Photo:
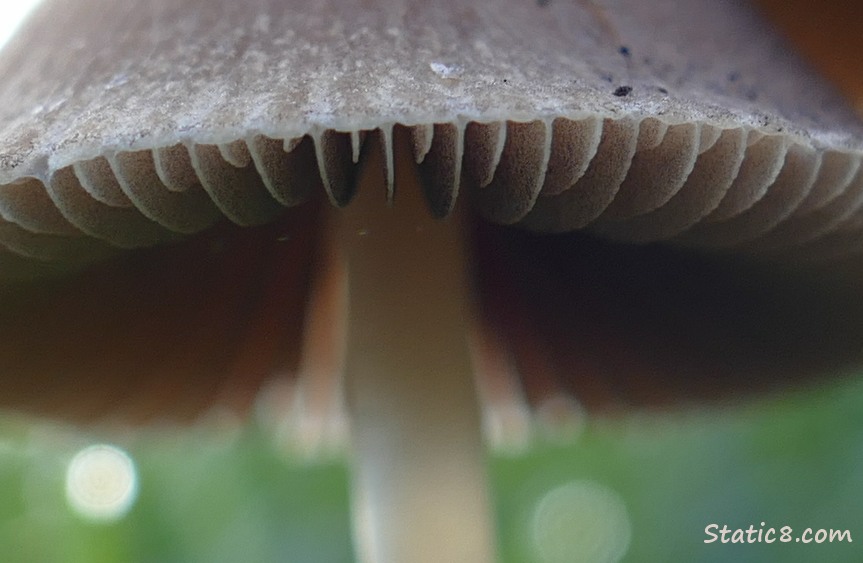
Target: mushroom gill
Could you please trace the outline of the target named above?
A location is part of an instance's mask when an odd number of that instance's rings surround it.
[[[312,450],[327,438],[321,417],[339,410],[342,390],[335,372],[345,373],[360,554],[370,560],[492,560],[494,551],[480,446],[480,416],[509,426],[501,440],[515,440],[523,403],[539,411],[561,396],[597,409],[709,399],[816,378],[860,361],[860,307],[853,298],[863,226],[863,129],[839,96],[819,79],[741,2],[679,1],[449,2],[444,6],[406,0],[295,2],[47,0],[0,55],[0,272],[0,372],[4,406],[76,418],[180,416],[222,403],[246,411],[267,379],[300,373]],[[480,414],[476,394],[488,398]]]

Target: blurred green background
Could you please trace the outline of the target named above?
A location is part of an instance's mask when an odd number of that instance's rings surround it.
[[[819,388],[731,407],[660,414],[630,414],[612,419],[590,419],[578,442],[564,446],[538,442],[523,457],[492,456],[490,467],[498,517],[501,552],[506,562],[577,560],[575,549],[594,558],[624,554],[623,561],[783,562],[802,561],[863,562],[863,379],[856,376]],[[347,471],[343,462],[308,464],[294,459],[275,443],[271,434],[253,420],[241,425],[218,417],[194,427],[127,432],[118,429],[81,431],[6,414],[0,425],[0,562],[209,562],[262,561],[335,562],[352,560],[349,521]],[[92,521],[71,508],[65,492],[67,468],[76,452],[94,443],[110,443],[128,452],[137,470],[137,498],[126,514],[115,521]],[[738,529],[763,522],[769,527],[792,526],[796,537],[806,528],[850,530],[854,542],[731,545],[705,544],[705,526],[714,523]]]

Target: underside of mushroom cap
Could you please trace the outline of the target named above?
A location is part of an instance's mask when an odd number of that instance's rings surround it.
[[[490,220],[545,231],[587,229],[615,239],[638,242],[673,239],[690,246],[772,253],[805,244],[819,257],[822,245],[855,250],[863,188],[861,127],[839,96],[792,55],[790,49],[742,2],[677,1],[449,2],[445,5],[399,0],[300,3],[271,0],[122,3],[104,0],[47,1],[0,55],[0,263],[5,272],[27,271],[36,263],[89,263],[122,248],[150,246],[204,230],[225,218],[242,226],[263,223],[324,189],[337,206],[351,201],[358,162],[371,150],[382,150],[388,193],[392,195],[394,139],[408,139],[421,172],[432,214],[448,215],[460,191]]]

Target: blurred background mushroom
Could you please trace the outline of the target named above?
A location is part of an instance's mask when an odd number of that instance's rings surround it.
[[[861,126],[843,100],[790,53],[788,46],[741,2],[492,2],[439,7],[414,2],[326,3],[300,7],[283,2],[150,2],[135,4],[90,0],[42,5],[0,56],[0,273],[3,277],[0,352],[3,405],[9,409],[74,420],[114,434],[131,422],[158,426],[219,415],[222,421],[253,411],[302,458],[349,451],[356,557],[371,561],[495,559],[493,503],[488,494],[482,437],[503,452],[525,454],[539,441],[570,443],[584,431],[585,412],[629,421],[658,406],[669,418],[708,403],[717,412],[770,400],[755,391],[813,390],[813,382],[831,381],[858,368],[863,341],[859,288]],[[618,560],[628,549],[634,525],[618,493],[594,481],[572,480],[545,493],[532,521],[537,560]],[[70,463],[67,487],[125,511],[138,493],[135,467],[125,453],[101,446],[95,464]],[[598,543],[570,543],[548,523],[567,521]],[[598,521],[562,509],[574,503]]]

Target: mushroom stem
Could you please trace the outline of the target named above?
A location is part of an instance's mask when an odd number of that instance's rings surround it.
[[[361,561],[388,562],[458,561],[473,562],[494,561],[496,544],[488,489],[478,401],[473,379],[467,337],[468,316],[471,311],[460,217],[453,216],[443,222],[432,218],[425,206],[415,170],[409,165],[399,167],[395,204],[386,204],[386,191],[376,173],[362,174],[356,199],[344,210],[332,210],[330,219],[341,245],[348,272],[348,317],[345,388],[350,424],[354,533],[358,556]],[[367,165],[366,172],[381,168]]]

